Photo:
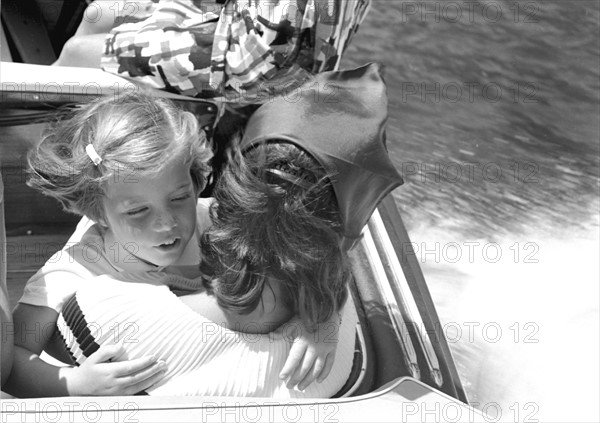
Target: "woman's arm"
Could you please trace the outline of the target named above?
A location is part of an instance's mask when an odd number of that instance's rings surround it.
[[[293,345],[287,360],[280,373],[280,378],[287,381],[286,386],[291,389],[297,386],[302,391],[316,380],[320,382],[328,376],[334,363],[337,347],[340,322],[339,313],[333,313],[329,320],[318,325],[316,331],[309,331],[300,319],[294,316],[293,311],[286,300],[283,293],[276,284],[268,284],[263,291],[261,302],[255,310],[248,314],[237,314],[220,308],[214,296],[210,296],[203,291],[178,298],[193,310],[211,321],[235,331],[247,333],[269,333],[283,326],[284,335],[292,341]]]
[[[248,314],[241,314],[220,308],[215,297],[208,294],[204,291],[199,291],[195,293],[179,297],[181,301],[194,311],[211,321],[221,325],[222,324],[228,329],[244,333],[261,334],[266,334],[272,332],[288,321],[293,317],[293,310],[287,304],[280,289],[275,284],[268,284],[263,291],[261,301],[256,309]]]

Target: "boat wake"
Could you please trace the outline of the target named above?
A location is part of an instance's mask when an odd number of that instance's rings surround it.
[[[599,263],[598,219],[586,225],[587,230],[569,234],[503,236],[493,240],[467,240],[464,233],[451,235],[451,231],[417,227],[411,234],[442,323],[442,329],[447,338],[472,405],[489,414],[492,421],[600,421],[597,398],[599,394]]]

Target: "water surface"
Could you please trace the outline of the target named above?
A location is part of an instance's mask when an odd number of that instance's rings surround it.
[[[432,2],[376,1],[344,59],[343,68],[374,61],[385,63],[390,102],[388,145],[392,158],[407,182],[393,194],[422,260],[422,267],[443,321],[447,323],[452,349],[469,396],[481,407],[498,400],[503,420],[534,418],[598,420],[598,243],[600,116],[599,2],[588,1],[530,1]],[[576,386],[577,394],[563,394],[569,385]],[[493,330],[500,328],[502,334],[495,338]],[[473,339],[466,335],[471,326]]]

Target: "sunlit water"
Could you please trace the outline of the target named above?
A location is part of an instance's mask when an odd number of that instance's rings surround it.
[[[599,4],[595,2],[419,2],[376,1],[346,56],[343,68],[374,60],[385,64],[390,100],[388,144],[393,159],[407,182],[394,194],[414,242],[471,403],[506,421],[599,421],[599,222],[599,49]]]

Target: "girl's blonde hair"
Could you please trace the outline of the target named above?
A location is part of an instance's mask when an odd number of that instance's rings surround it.
[[[203,132],[193,114],[179,109],[170,101],[141,93],[133,93],[117,98],[103,98],[88,104],[76,111],[66,120],[58,121],[45,132],[40,143],[28,155],[30,176],[28,185],[58,200],[66,210],[98,221],[105,216],[101,199],[104,194],[104,183],[110,179],[134,182],[141,177],[159,172],[175,157],[183,157],[190,166],[190,171],[197,193],[204,188],[210,169],[209,162],[212,156],[212,151]],[[85,150],[90,143],[101,159],[97,166]]]

